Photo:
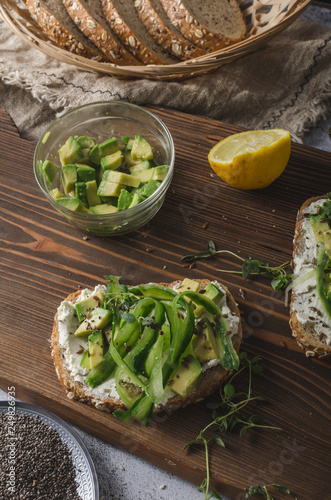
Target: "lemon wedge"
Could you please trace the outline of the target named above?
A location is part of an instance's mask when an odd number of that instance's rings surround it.
[[[215,172],[223,181],[236,188],[241,189],[260,189],[268,186],[282,174],[288,162],[290,156],[291,144],[290,133],[282,129],[272,129],[268,130],[261,130],[247,131],[231,135],[217,143],[210,151],[208,155],[208,161]]]

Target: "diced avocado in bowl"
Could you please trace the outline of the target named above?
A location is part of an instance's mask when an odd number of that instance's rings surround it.
[[[122,136],[122,147],[115,137],[109,138],[98,145],[94,137],[84,136],[70,136],[58,151],[59,157],[59,165],[49,160],[45,160],[43,164],[43,172],[51,186],[60,171],[61,186],[52,190],[52,196],[62,206],[72,211],[99,215],[103,215],[125,210],[133,207],[145,200],[155,192],[165,178],[169,169],[169,165],[156,165],[153,156],[153,148],[149,142],[138,134],[133,139],[127,136]],[[111,204],[102,201],[111,198]]]

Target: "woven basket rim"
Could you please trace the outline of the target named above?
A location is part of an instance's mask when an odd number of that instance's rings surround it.
[[[102,62],[77,55],[58,47],[54,41],[44,33],[31,17],[25,5],[18,5],[15,0],[2,0],[0,4],[0,16],[10,29],[25,42],[44,53],[62,62],[76,66],[89,71],[102,73],[121,78],[145,78],[170,80],[188,78],[213,71],[224,64],[231,62],[257,49],[293,23],[301,14],[313,0],[239,0],[239,5],[242,10],[248,33],[243,40],[227,47],[187,61],[180,61],[174,64],[135,66],[121,66],[107,62]]]

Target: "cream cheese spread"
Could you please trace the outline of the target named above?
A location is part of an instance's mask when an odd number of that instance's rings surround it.
[[[331,321],[324,309],[321,301],[318,295],[316,285],[316,274],[315,276],[317,255],[320,246],[317,242],[308,216],[302,220],[301,225],[305,240],[305,245],[303,250],[293,258],[294,270],[293,281],[311,274],[312,276],[304,280],[299,284],[294,286],[295,298],[290,308],[296,311],[298,321],[304,325],[312,328],[317,332],[324,335],[323,340],[329,346],[331,342]],[[314,213],[325,202],[324,198],[313,203],[303,211],[305,214]]]
[[[81,358],[82,360],[81,347],[85,350],[88,348],[88,342],[79,337],[75,336],[74,333],[78,327],[79,323],[76,312],[74,302],[65,300],[60,305],[58,309],[58,319],[59,343],[64,351],[64,362],[67,369],[75,381],[84,384],[89,370],[80,366]],[[120,399],[116,387],[115,377],[112,376],[94,389],[85,384],[86,391],[88,395],[93,395],[100,398],[105,397]],[[226,319],[232,337],[238,332],[240,318],[235,315],[226,304],[226,296],[225,291],[219,283],[215,281],[213,283],[225,294],[217,304],[221,310],[223,315]],[[81,294],[74,301],[78,302],[87,298],[91,295],[95,295],[99,291],[106,293],[107,289],[105,285],[97,285],[94,290],[86,289],[82,290]],[[219,359],[214,359],[202,365],[202,370],[204,371],[219,364]],[[170,388],[166,388],[163,400],[161,401],[160,405],[166,404],[167,400],[175,395]]]

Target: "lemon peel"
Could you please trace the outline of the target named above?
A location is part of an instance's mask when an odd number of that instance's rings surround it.
[[[261,189],[267,187],[281,175],[287,166],[291,150],[291,143],[290,134],[287,130],[281,129],[272,129],[268,130],[257,130],[241,132],[231,135],[217,143],[210,151],[208,155],[208,160],[215,173],[225,182],[233,187],[244,190],[257,189]]]

